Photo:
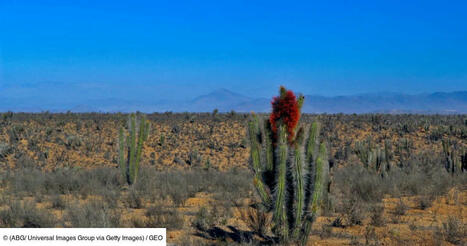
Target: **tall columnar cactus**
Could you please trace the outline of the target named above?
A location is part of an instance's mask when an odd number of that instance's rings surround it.
[[[130,114],[128,122],[128,133],[125,133],[123,127],[120,128],[119,135],[119,164],[121,171],[122,176],[125,181],[130,185],[135,183],[137,179],[139,167],[140,162],[144,143],[147,139],[149,134],[150,125],[143,115],[141,119],[137,119],[136,114]],[[126,160],[125,157],[125,152],[126,154]]]
[[[445,167],[448,172],[453,173],[459,172],[463,172],[467,170],[467,154],[464,149],[459,149],[459,147],[455,144],[451,143],[451,141],[447,140],[442,140],[443,152],[444,152],[445,160]]]
[[[319,138],[320,126],[318,122],[313,123],[311,127],[303,126],[299,127],[300,111],[303,101],[303,96],[296,98],[293,92],[281,87],[279,97],[274,97],[272,104],[274,110],[267,121],[254,114],[248,124],[249,135],[251,146],[251,164],[254,171],[254,185],[262,201],[262,208],[273,214],[273,224],[272,231],[282,243],[293,242],[305,245],[311,230],[311,225],[319,214],[329,167],[327,159],[327,153],[325,144],[320,142]]]
[[[385,172],[390,170],[390,160],[391,154],[390,145],[390,141],[386,140],[383,148],[377,145],[374,147],[372,143],[371,138],[366,139],[368,140],[362,141],[357,141],[355,144],[355,153],[364,165],[368,170],[372,170],[383,175]],[[383,164],[387,164],[384,168]]]
[[[467,150],[464,149],[464,150],[461,156],[461,168],[462,172],[467,172]]]

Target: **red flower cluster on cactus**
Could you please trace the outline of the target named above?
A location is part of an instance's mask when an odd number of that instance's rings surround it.
[[[288,134],[288,140],[290,144],[292,142],[295,134],[294,132],[300,118],[300,109],[295,95],[292,91],[288,90],[281,86],[280,92],[280,96],[274,97],[271,103],[272,105],[272,112],[269,119],[271,125],[271,129],[276,140],[277,139],[278,123],[280,121],[285,124]]]

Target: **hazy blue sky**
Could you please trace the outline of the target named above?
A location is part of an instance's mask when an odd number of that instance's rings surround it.
[[[53,81],[66,83],[121,86],[137,83],[140,88],[153,88],[155,97],[174,98],[195,96],[219,88],[226,88],[251,96],[269,96],[277,91],[277,86],[282,84],[307,94],[336,95],[388,91],[410,93],[467,90],[467,1],[238,1],[78,1],[13,1],[0,0],[0,85],[26,84]]]

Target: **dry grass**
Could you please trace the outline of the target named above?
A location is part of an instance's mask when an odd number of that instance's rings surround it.
[[[248,245],[267,244],[271,242],[270,215],[252,207],[258,201],[251,183],[251,172],[248,168],[249,148],[246,140],[245,115],[209,114],[156,114],[148,116],[154,128],[144,150],[142,167],[138,182],[130,188],[122,181],[117,166],[116,129],[126,121],[126,115],[72,114],[15,114],[0,119],[0,227],[168,227],[169,242],[176,242],[182,245]],[[404,245],[465,244],[465,225],[467,221],[467,179],[465,173],[446,173],[441,145],[441,139],[449,139],[466,148],[467,127],[464,116],[364,115],[304,115],[303,122],[319,119],[323,124],[323,137],[330,145],[329,158],[332,164],[329,191],[323,204],[323,213],[313,226],[312,242],[319,245]],[[364,168],[354,150],[356,141],[365,141],[370,138],[373,145],[382,146],[386,140],[391,143],[390,170],[383,174]]]

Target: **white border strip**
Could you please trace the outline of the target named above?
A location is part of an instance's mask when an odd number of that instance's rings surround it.
[[[74,246],[148,246],[166,246],[166,228],[0,228],[0,245],[5,246],[57,246],[61,245]]]

